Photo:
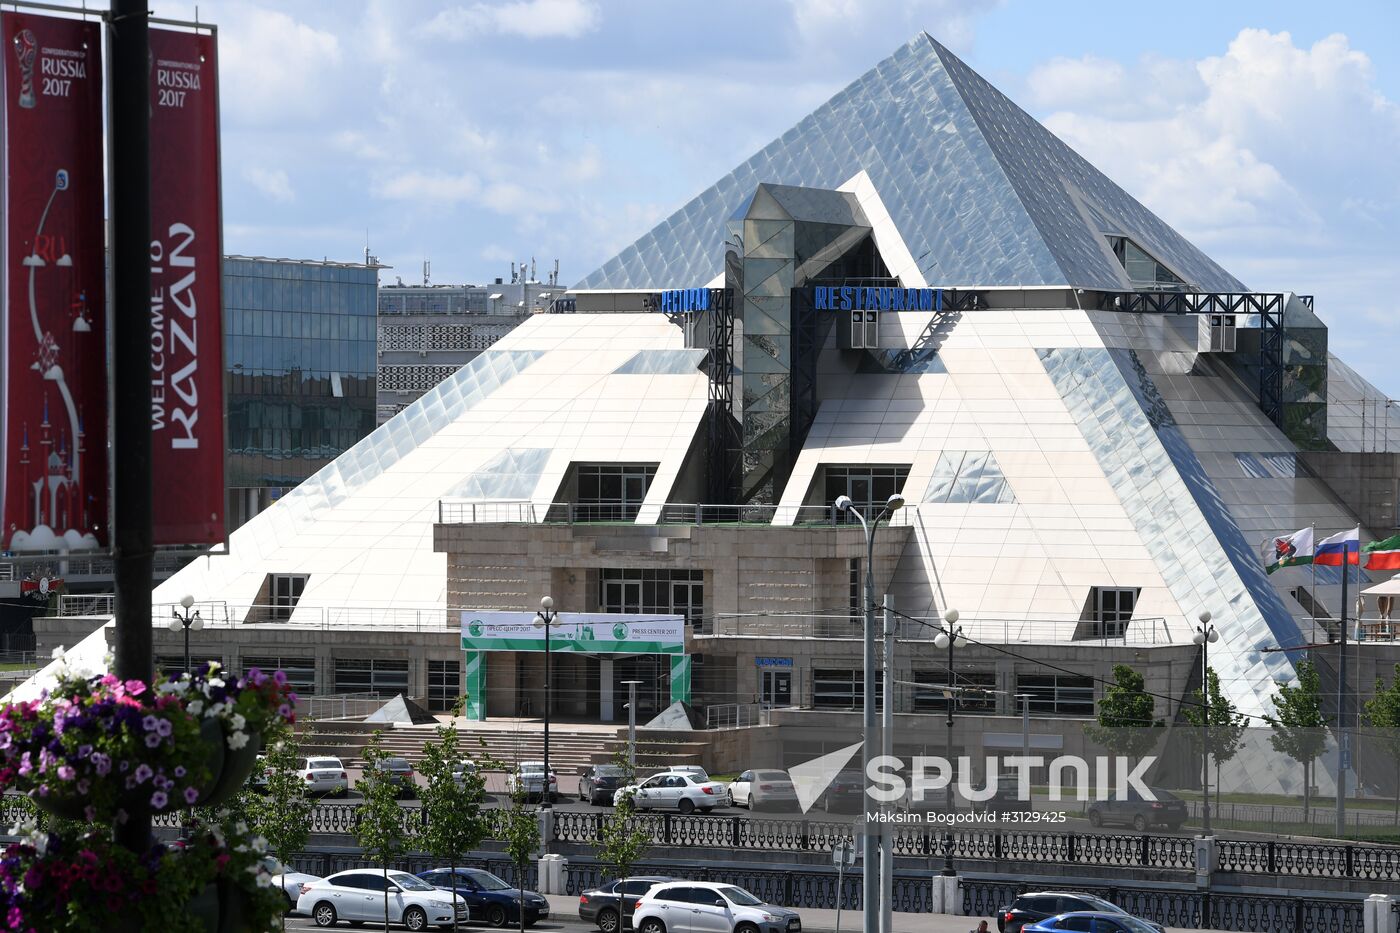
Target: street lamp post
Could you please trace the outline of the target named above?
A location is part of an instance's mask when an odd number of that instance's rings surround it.
[[[1202,733],[1203,835],[1211,836],[1210,809],[1209,762],[1209,731],[1210,701],[1208,677],[1208,649],[1210,644],[1219,640],[1219,634],[1215,627],[1210,624],[1212,616],[1209,611],[1202,611],[1199,616],[1200,623],[1192,637],[1193,642],[1201,648],[1202,680]]]
[[[636,770],[636,722],[637,686],[643,682],[636,680],[623,681],[623,684],[628,687],[628,758],[629,782],[635,780]]]
[[[549,596],[544,596],[540,602],[540,610],[533,621],[533,627],[544,629],[545,655],[545,686],[543,748],[543,767],[542,808],[547,809],[551,808],[551,776],[549,756],[552,676],[551,665],[551,629],[557,625],[558,613],[553,611],[553,599]]]
[[[169,629],[176,633],[183,631],[184,637],[184,672],[191,672],[190,641],[190,630],[201,631],[204,623],[198,610],[190,611],[195,601],[192,595],[184,595],[179,602],[184,611],[183,615],[178,609],[172,609],[172,618],[169,624]]]
[[[875,677],[876,663],[876,641],[873,561],[875,535],[880,522],[904,506],[904,498],[897,493],[890,496],[875,517],[868,523],[849,496],[839,496],[834,503],[834,508],[855,518],[863,530],[867,545],[864,586],[863,721],[862,770],[868,777],[872,757],[876,752],[875,734],[877,729]],[[875,933],[880,927],[879,836],[868,824],[862,842],[862,901],[865,932]],[[892,671],[885,676],[893,677]]]
[[[953,860],[954,840],[952,831],[953,777],[956,773],[952,758],[952,743],[954,723],[954,703],[957,690],[954,681],[953,654],[954,648],[963,648],[967,642],[961,626],[956,625],[960,615],[956,609],[948,609],[944,615],[945,625],[934,638],[935,646],[948,652],[947,668],[946,713],[945,759],[950,769],[949,783],[945,791],[945,810],[947,814],[947,829],[944,841],[945,860],[942,875],[951,876],[956,874]]]

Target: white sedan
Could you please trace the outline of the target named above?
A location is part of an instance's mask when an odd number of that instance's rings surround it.
[[[731,803],[728,785],[719,782],[698,780],[692,775],[679,772],[665,772],[655,775],[636,785],[629,785],[618,789],[614,795],[614,804],[618,803],[629,794],[636,809],[676,809],[684,815],[698,810],[706,813],[718,807],[727,807]]]
[[[455,895],[440,890],[413,875],[399,871],[384,872],[362,869],[356,869],[337,873],[305,887],[298,900],[296,913],[311,917],[317,927],[333,927],[343,920],[358,926],[365,922],[384,921],[386,895],[389,921],[406,927],[412,931],[424,930],[431,926],[450,926],[454,921],[465,924],[470,917],[466,900],[459,895]]]
[[[298,773],[303,782],[304,792],[311,794],[321,794],[340,797],[346,795],[348,788],[348,776],[342,761],[335,757],[309,757],[300,760]]]
[[[261,862],[272,877],[272,884],[282,890],[286,898],[288,911],[295,910],[304,886],[323,881],[321,877],[293,870],[288,870],[276,858],[269,856]]]

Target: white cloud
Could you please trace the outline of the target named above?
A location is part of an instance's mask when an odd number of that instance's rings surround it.
[[[971,44],[976,17],[1001,4],[1001,0],[787,0],[793,21],[802,40],[809,45],[840,49],[841,57],[867,56],[872,63],[888,54],[895,42],[906,41],[919,31],[927,31],[945,45],[955,50],[963,49]]]
[[[258,166],[245,166],[242,173],[245,179],[256,189],[276,201],[289,202],[296,198],[288,174],[283,169],[270,169]]]
[[[299,22],[283,12],[253,6],[240,8],[240,15],[228,17],[220,27],[220,75],[224,87],[220,98],[238,120],[261,125],[316,114],[336,87],[334,72],[342,61],[342,48],[336,35]]]
[[[393,176],[377,188],[375,192],[379,197],[392,200],[402,200],[444,205],[476,199],[482,190],[480,180],[472,173],[451,174],[410,170]]]
[[[425,34],[456,40],[460,40],[495,34],[520,36],[529,39],[560,38],[578,38],[596,29],[601,19],[600,10],[594,0],[517,0],[501,4],[476,3],[466,6],[457,6],[440,12],[422,29]]]

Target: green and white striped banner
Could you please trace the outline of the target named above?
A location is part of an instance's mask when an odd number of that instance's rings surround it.
[[[607,613],[559,613],[550,627],[549,650],[579,653],[684,655],[684,616],[678,615]],[[470,651],[545,651],[545,627],[534,625],[536,613],[462,610],[462,649]]]

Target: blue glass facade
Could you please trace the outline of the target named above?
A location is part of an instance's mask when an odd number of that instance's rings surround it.
[[[1241,283],[1068,147],[929,36],[920,34],[578,284],[583,289],[661,288],[703,285],[721,272],[722,256],[714,245],[725,241],[725,222],[763,182],[834,189],[865,170],[927,282],[947,286],[1065,286],[1127,290],[1133,286],[1108,244],[1107,235],[1129,236],[1191,284],[1206,291],[1240,291]]]
[[[232,489],[284,488],[297,485],[369,433],[375,424],[376,314],[377,270],[371,266],[234,257],[225,257],[223,272],[228,434],[227,484]],[[248,511],[235,495],[230,514]]]

